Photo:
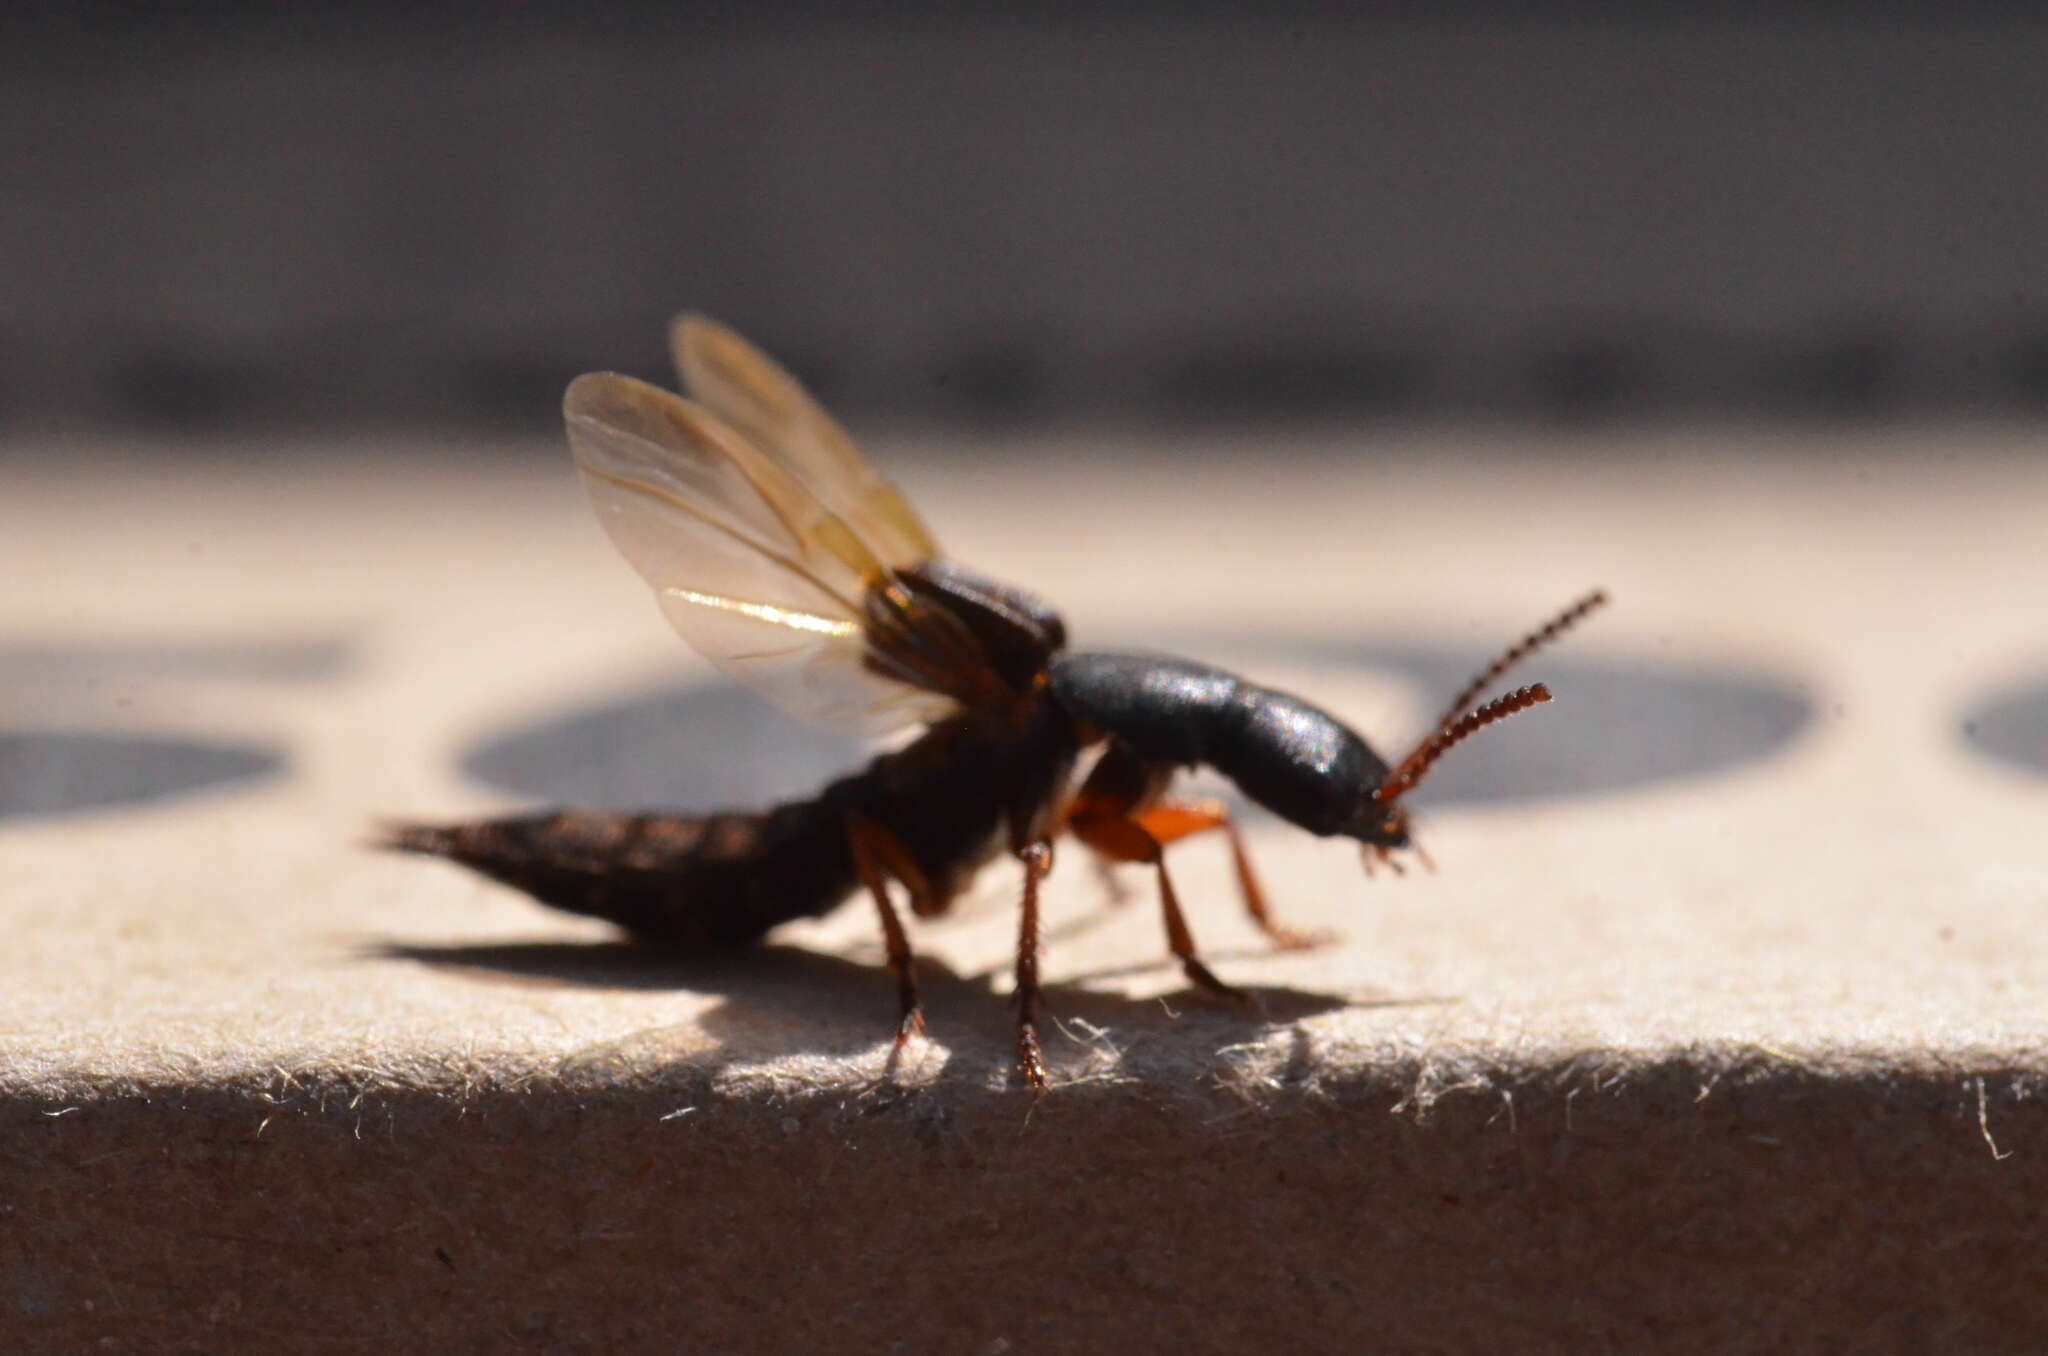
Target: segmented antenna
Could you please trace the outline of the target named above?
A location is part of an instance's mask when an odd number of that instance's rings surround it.
[[[1545,684],[1537,683],[1513,691],[1441,727],[1421,743],[1378,787],[1372,798],[1383,804],[1390,804],[1414,789],[1438,760],[1453,747],[1484,727],[1553,698]]]
[[[1518,662],[1554,639],[1609,600],[1604,589],[1596,589],[1583,597],[1510,648],[1472,680],[1453,700],[1436,723],[1435,728],[1440,731],[1448,730],[1459,717],[1465,714],[1479,695]]]

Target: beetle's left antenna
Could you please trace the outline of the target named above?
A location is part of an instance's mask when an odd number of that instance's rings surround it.
[[[1482,728],[1534,706],[1552,700],[1551,694],[1545,684],[1537,683],[1511,692],[1441,727],[1426,739],[1394,769],[1373,793],[1373,799],[1382,804],[1391,804],[1412,790],[1444,754]]]
[[[1605,589],[1595,589],[1580,599],[1512,646],[1477,675],[1448,705],[1433,727],[1439,732],[1447,731],[1461,717],[1466,715],[1480,695],[1517,663],[1550,642],[1609,600]]]

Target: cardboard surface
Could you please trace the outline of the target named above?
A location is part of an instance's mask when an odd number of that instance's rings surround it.
[[[546,801],[709,808],[802,794],[863,755],[727,688],[681,645],[593,523],[564,457],[544,447],[19,448],[1,465],[0,862],[11,943],[0,956],[0,1085],[9,1125],[11,1324],[124,1346],[297,1332],[296,1313],[369,1337],[430,1321],[513,1345],[659,1344],[695,1314],[703,1347],[766,1348],[835,1312],[845,1334],[914,1350],[1081,1349],[1170,1331],[1184,1348],[1224,1350],[1290,1314],[1311,1346],[1458,1349],[1516,1330],[1537,1344],[1716,1346],[1812,1323],[1870,1346],[1963,1333],[1981,1350],[2039,1332],[2048,1304],[2031,1261],[2048,1152],[2036,1092],[2048,1048],[2048,657],[2047,465],[2029,431],[1932,429],[1843,434],[1328,435],[1009,439],[971,459],[913,437],[878,455],[961,559],[1055,600],[1082,647],[1171,649],[1304,693],[1394,753],[1490,653],[1593,583],[1616,604],[1516,680],[1547,679],[1558,701],[1454,753],[1417,808],[1438,873],[1363,879],[1355,852],[1252,816],[1248,842],[1285,919],[1342,937],[1314,953],[1272,953],[1238,912],[1221,843],[1192,840],[1169,859],[1206,957],[1263,1004],[1249,1015],[1186,993],[1141,872],[1120,909],[1081,852],[1063,853],[1047,904],[1051,1096],[1034,1108],[1009,1075],[1015,871],[996,865],[955,915],[920,929],[930,1033],[887,1069],[892,990],[864,903],[724,964],[652,957],[446,865],[376,856],[354,846],[376,815],[441,819]],[[213,1241],[266,1214],[333,1249]],[[660,1286],[595,1281],[612,1241]],[[721,1222],[693,1232],[659,1206]]]

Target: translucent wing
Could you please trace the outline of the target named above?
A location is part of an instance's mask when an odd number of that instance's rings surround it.
[[[909,595],[858,530],[823,504],[803,481],[706,408],[630,377],[598,372],[574,380],[563,402],[569,441],[601,520],[624,557],[650,582],[671,625],[730,676],[800,718],[834,730],[877,733],[940,718],[983,690],[990,677],[978,646],[952,614]]]
[[[816,494],[820,502],[854,528],[890,566],[901,568],[932,558],[938,551],[931,535],[898,490],[870,466],[845,431],[786,370],[731,329],[707,317],[685,313],[671,324],[669,344],[685,390],[767,452]]]

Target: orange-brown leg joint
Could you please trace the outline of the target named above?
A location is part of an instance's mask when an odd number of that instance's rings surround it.
[[[856,871],[875,902],[885,941],[889,968],[898,978],[900,1015],[895,1041],[900,1048],[912,1033],[923,1029],[923,1015],[916,981],[914,957],[904,931],[888,893],[882,862],[909,856],[897,838],[875,820],[856,812],[846,817],[846,831]],[[918,897],[917,884],[905,880],[915,908]],[[902,871],[892,871],[902,880]]]
[[[1136,819],[1076,815],[1069,824],[1076,837],[1102,855],[1116,861],[1149,864],[1154,867],[1160,890],[1163,918],[1170,949],[1181,962],[1185,974],[1194,985],[1216,994],[1247,1002],[1249,995],[1220,981],[1199,958],[1164,861],[1163,843]]]
[[[1331,940],[1327,935],[1301,932],[1280,922],[1271,913],[1263,889],[1253,869],[1241,835],[1226,806],[1218,801],[1163,803],[1130,816],[1163,847],[1185,837],[1217,828],[1226,834],[1243,905],[1250,919],[1276,946],[1287,950],[1308,949]]]

